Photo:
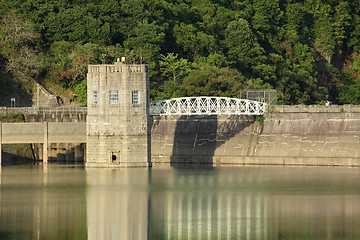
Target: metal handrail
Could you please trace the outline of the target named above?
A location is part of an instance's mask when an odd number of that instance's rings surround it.
[[[245,99],[232,98],[224,97],[214,97],[202,96],[200,97],[191,97],[173,98],[171,99],[154,101],[150,103],[150,114],[153,115],[218,115],[261,115],[265,114],[266,110],[266,103]]]

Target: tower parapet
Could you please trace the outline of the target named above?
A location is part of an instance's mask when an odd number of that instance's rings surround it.
[[[139,65],[116,62],[115,64],[89,65],[87,77],[87,103],[88,107],[87,126],[87,152],[86,167],[125,167],[150,166],[150,158],[149,93],[149,81],[148,66],[144,64]]]
[[[109,65],[110,64],[93,65],[89,65],[88,68],[88,73],[105,72],[148,72],[148,66],[144,64],[125,64],[118,62],[117,63]]]

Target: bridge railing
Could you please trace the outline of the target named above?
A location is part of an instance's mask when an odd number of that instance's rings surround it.
[[[74,108],[66,107],[41,108],[29,107],[0,107],[0,114],[4,114],[5,115],[13,113],[31,114],[86,114],[87,112],[87,108],[85,107],[72,107]]]
[[[150,111],[151,115],[223,115],[261,115],[265,113],[266,109],[266,104],[264,103],[251,100],[243,99],[220,97],[204,97],[188,97],[176,98],[165,100],[160,100],[151,102],[150,107]]]

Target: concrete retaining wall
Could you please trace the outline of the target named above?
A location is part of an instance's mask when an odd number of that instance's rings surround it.
[[[151,159],[153,164],[204,163],[209,164],[266,164],[289,165],[327,165],[360,166],[360,113],[357,106],[340,109],[339,106],[322,107],[300,106],[276,106],[271,112],[266,114],[264,123],[255,122],[255,116],[189,116],[153,117],[151,136]],[[0,142],[5,143],[37,142],[42,143],[46,140],[49,144],[54,143],[86,143],[86,130],[84,122],[49,122],[47,128],[49,132],[45,136],[43,123],[1,123]],[[101,141],[94,140],[93,146],[102,148]],[[56,146],[57,150],[66,147]],[[129,148],[116,143],[119,147]],[[118,154],[115,150],[113,154]],[[135,150],[130,150],[136,154]]]
[[[296,113],[268,113],[265,117],[265,121],[261,124],[255,121],[254,117],[236,117],[220,116],[216,117],[210,116],[201,119],[193,117],[162,117],[154,118],[152,133],[152,162],[157,163],[168,163],[172,164],[183,163],[235,164],[266,164],[289,165],[325,165],[360,166],[360,113],[321,112],[305,113],[298,112]]]
[[[1,127],[1,143],[4,144],[36,143],[44,143],[45,139],[50,143],[86,143],[86,124],[83,122],[55,122],[33,123],[0,123]]]
[[[42,107],[54,107],[59,105],[57,96],[49,92],[49,91],[39,84],[37,84],[37,88],[32,100],[33,102],[33,106]]]
[[[2,150],[1,144],[21,144],[26,143],[39,144],[43,145],[42,150],[37,144],[35,148],[38,153],[38,160],[42,154],[43,163],[47,163],[49,154],[49,145],[54,143],[59,144],[67,144],[67,147],[56,147],[56,149],[65,149],[64,155],[70,155],[66,153],[66,149],[70,149],[69,153],[74,152],[72,159],[76,159],[80,158],[80,148],[83,149],[83,147],[78,147],[68,146],[72,143],[76,146],[82,143],[86,143],[86,122],[45,122],[41,123],[37,122],[33,123],[6,123],[0,122],[0,153]],[[2,161],[0,154],[0,167]],[[41,151],[41,154],[38,152]]]
[[[269,106],[268,108],[268,112],[275,113],[327,113],[331,113],[329,112],[336,113],[360,113],[360,105],[353,105],[347,104],[349,105],[332,105],[328,106],[320,105],[281,105]]]
[[[251,155],[250,149],[253,149],[252,140],[254,137],[254,133],[259,131],[259,124],[254,124],[255,120],[255,116],[190,116],[182,117],[172,116],[170,117],[157,117],[153,119],[151,150],[152,158],[152,163],[168,163],[172,164],[181,163],[199,163],[216,164],[223,160],[222,157],[243,156]],[[234,141],[230,140],[237,139]]]

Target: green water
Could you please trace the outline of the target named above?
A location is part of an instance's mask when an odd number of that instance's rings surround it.
[[[51,165],[44,169],[40,166],[24,165],[20,166],[3,166],[0,177],[0,239],[167,239],[360,239],[360,168],[295,167],[191,167],[140,169],[86,169],[78,167]]]

